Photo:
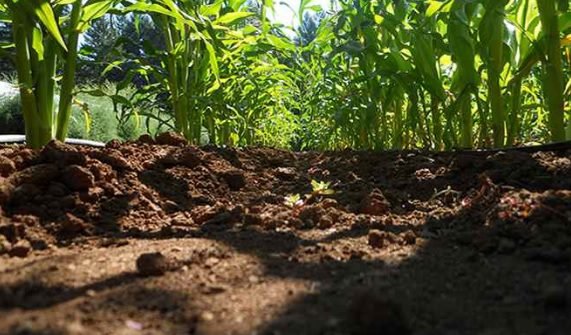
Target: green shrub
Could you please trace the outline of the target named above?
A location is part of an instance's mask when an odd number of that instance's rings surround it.
[[[24,134],[25,130],[23,116],[21,112],[20,102],[19,95],[10,95],[0,95],[0,134]]]

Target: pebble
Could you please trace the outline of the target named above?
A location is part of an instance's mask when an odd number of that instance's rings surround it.
[[[136,266],[138,271],[140,275],[145,276],[160,276],[165,274],[169,269],[169,262],[167,258],[160,252],[154,253],[147,253],[140,255],[136,261]]]
[[[200,316],[201,320],[206,321],[210,321],[214,320],[215,315],[211,312],[209,311],[204,311]]]
[[[30,252],[32,249],[32,247],[29,241],[25,240],[19,240],[18,242],[14,244],[8,252],[11,257],[18,257],[23,258],[27,257]]]
[[[398,237],[395,234],[388,232],[376,230],[371,230],[368,235],[368,242],[371,247],[376,248],[383,248],[389,245],[398,241]]]

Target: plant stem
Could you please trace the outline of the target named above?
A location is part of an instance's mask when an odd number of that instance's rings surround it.
[[[65,141],[67,135],[73,98],[73,90],[75,86],[75,77],[77,62],[77,52],[79,36],[80,32],[78,27],[80,20],[82,8],[82,1],[77,0],[74,3],[72,8],[70,26],[69,25],[70,32],[67,43],[68,49],[67,53],[64,58],[65,63],[64,68],[58,113],[57,117],[56,134],[56,138],[61,141]]]
[[[30,47],[26,28],[30,26],[29,22],[26,22],[24,18],[17,14],[13,18],[13,33],[16,51],[16,65],[22,108],[22,112],[24,117],[25,125],[26,138],[28,146],[34,148],[38,148],[41,146],[38,123],[37,114],[38,113],[31,66],[30,57]]]
[[[545,46],[546,56],[543,60],[545,70],[544,91],[549,110],[549,123],[552,141],[556,142],[565,140],[564,117],[563,77],[559,26],[557,13],[554,0],[537,0],[538,8],[543,31],[546,38],[546,42]]]

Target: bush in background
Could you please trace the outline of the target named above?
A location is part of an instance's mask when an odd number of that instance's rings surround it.
[[[158,121],[148,120],[144,117],[131,116],[120,122],[115,114],[112,100],[106,96],[93,96],[86,93],[79,93],[73,106],[68,137],[73,138],[85,139],[103,142],[107,142],[113,139],[128,140],[134,140],[144,133],[151,132],[154,136],[157,132],[169,130],[167,126],[158,130]],[[0,134],[25,134],[25,128],[21,111],[19,94],[16,89],[7,89],[14,86],[8,83],[0,81]],[[148,124],[150,129],[146,129]]]

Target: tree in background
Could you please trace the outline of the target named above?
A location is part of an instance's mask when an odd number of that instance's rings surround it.
[[[152,21],[146,16],[135,17],[131,16],[118,16],[108,15],[98,21],[86,32],[84,41],[82,45],[81,71],[79,75],[81,82],[100,83],[105,81],[118,82],[123,80],[130,65],[121,61],[126,59],[133,60],[139,60],[150,59],[155,50],[164,50],[164,40],[161,32],[157,30]],[[123,64],[116,66],[111,65],[119,62]]]
[[[116,81],[120,79],[109,75],[103,76],[101,75],[107,66],[112,62],[118,60],[121,56],[118,49],[115,46],[121,34],[121,30],[120,22],[125,19],[110,15],[106,15],[94,23],[89,30],[85,33],[83,42],[81,48],[78,76],[78,82],[85,83],[100,83],[106,80]]]
[[[9,75],[15,72],[14,65],[10,59],[3,54],[2,49],[3,47],[8,45],[12,43],[12,33],[11,28],[8,24],[0,23],[0,73],[2,76]]]
[[[310,11],[304,13],[303,21],[300,26],[297,30],[297,36],[293,38],[295,43],[300,46],[306,46],[310,44],[317,37],[317,33],[320,26],[322,20],[326,18],[327,14],[325,11],[314,12]]]

